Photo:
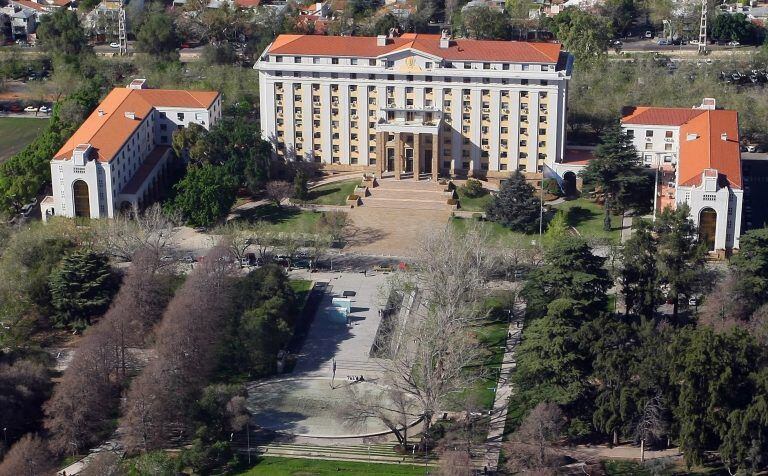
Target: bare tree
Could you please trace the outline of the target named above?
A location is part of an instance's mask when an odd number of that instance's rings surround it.
[[[400,446],[403,450],[408,450],[408,426],[419,417],[409,396],[400,391],[392,389],[384,390],[375,394],[360,392],[351,384],[347,389],[350,394],[351,405],[347,407],[343,416],[347,425],[358,430],[365,429],[368,420],[377,420],[386,426],[397,439]]]
[[[56,469],[55,460],[50,453],[43,440],[28,433],[12,446],[10,450],[0,464],[0,476],[43,476],[55,474]]]
[[[511,437],[509,441],[505,446],[505,453],[507,457],[507,469],[514,473],[520,472],[541,471],[545,474],[554,473],[554,469],[558,467],[564,453],[557,445],[565,425],[565,416],[557,405],[550,403],[540,403],[528,414],[517,431]]]
[[[464,476],[472,473],[473,465],[471,460],[466,451],[459,449],[447,449],[442,452],[439,460],[438,475],[443,476]]]
[[[131,267],[110,309],[97,324],[88,329],[61,380],[54,390],[53,396],[45,405],[46,420],[45,425],[50,431],[50,448],[58,454],[73,453],[97,442],[104,429],[108,427],[113,413],[117,410],[120,388],[128,377],[128,370],[138,368],[138,363],[130,349],[144,345],[152,328],[159,318],[170,297],[168,277],[157,268],[159,261],[153,251],[141,250],[136,253]]]
[[[388,283],[389,291],[385,294],[402,296],[405,303],[412,306],[409,311],[401,314],[407,322],[396,322],[388,331],[390,359],[384,361],[384,384],[405,395],[414,402],[423,421],[425,436],[434,416],[452,399],[483,376],[482,370],[467,372],[467,368],[480,360],[481,349],[472,329],[481,317],[480,301],[487,287],[487,282],[493,267],[493,261],[485,243],[486,236],[475,227],[462,234],[447,228],[424,238],[420,244],[415,266],[410,270],[394,274]]]
[[[741,299],[738,290],[738,285],[736,277],[729,273],[726,277],[718,282],[707,296],[699,312],[699,323],[710,326],[718,331],[726,331],[737,326],[744,327],[748,327],[748,309],[745,300]]]
[[[338,241],[343,239],[345,229],[349,223],[347,212],[335,211],[330,211],[328,212],[324,212],[318,222],[318,231],[330,235],[333,241]]]
[[[248,249],[254,241],[252,228],[247,222],[239,221],[232,221],[220,228],[219,232],[222,236],[220,244],[228,248],[232,256],[238,263],[242,263],[243,258],[245,258]]]
[[[151,361],[131,384],[126,401],[122,423],[125,427],[125,446],[130,451],[144,451],[160,447],[175,438],[183,437],[190,424],[188,410],[214,370],[219,342],[224,333],[223,321],[231,310],[233,286],[233,268],[227,248],[217,247],[210,251],[202,262],[189,276],[168,306],[156,334],[156,359]]]
[[[174,234],[174,224],[180,222],[177,217],[167,215],[158,204],[154,204],[141,213],[135,209],[128,213],[122,213],[113,219],[98,222],[97,234],[100,239],[98,243],[106,253],[118,259],[129,261],[139,249],[149,250],[159,258],[170,252],[170,248]]]
[[[108,451],[103,451],[96,454],[86,467],[77,475],[82,476],[117,476],[121,474],[120,469],[120,457],[116,453]]]
[[[266,184],[265,191],[267,196],[278,206],[280,206],[281,202],[286,199],[291,197],[293,189],[293,187],[291,183],[284,181],[271,181]]]
[[[645,447],[646,443],[662,436],[666,431],[666,421],[664,417],[665,410],[661,392],[658,392],[655,396],[646,402],[641,412],[635,428],[635,432],[636,440],[640,442],[640,461],[645,462]]]

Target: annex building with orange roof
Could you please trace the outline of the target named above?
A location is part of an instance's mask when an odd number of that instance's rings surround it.
[[[124,88],[114,88],[54,156],[50,162],[53,195],[40,202],[43,219],[53,216],[99,218],[112,218],[122,211],[130,211],[146,206],[159,195],[170,170],[174,156],[171,145],[174,130],[196,124],[208,129],[221,118],[221,97],[219,92],[149,89],[144,79],[136,79]]]
[[[705,98],[701,105],[691,108],[633,107],[623,111],[622,127],[626,134],[630,136],[645,166],[656,170],[654,209],[658,212],[667,206],[676,207],[684,203],[690,207],[692,219],[698,227],[700,238],[707,246],[710,252],[725,253],[739,248],[744,193],[737,111],[717,109],[715,99]]]
[[[317,162],[329,169],[367,172],[382,176],[425,178],[476,176],[502,180],[515,170],[534,175],[541,172],[544,164],[553,164],[564,153],[566,103],[573,58],[556,43],[454,39],[444,34],[391,34],[376,37],[342,37],[307,35],[280,35],[263,52],[254,67],[259,73],[261,131],[279,156]]]

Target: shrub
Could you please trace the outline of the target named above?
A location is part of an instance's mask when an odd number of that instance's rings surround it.
[[[482,196],[485,192],[482,184],[478,179],[469,178],[466,182],[461,188],[462,193],[467,197],[472,198],[476,198]]]

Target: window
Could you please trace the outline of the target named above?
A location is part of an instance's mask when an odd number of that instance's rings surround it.
[[[634,138],[634,130],[632,129],[627,129],[625,132],[626,136],[631,139],[632,138]]]
[[[673,131],[665,131],[665,138],[671,139],[673,136]]]
[[[177,119],[181,121],[183,121],[185,118],[185,114],[183,113],[177,113]]]
[[[716,195],[714,194],[704,194],[703,196],[703,200],[706,201],[716,201]]]
[[[296,56],[296,57],[293,58],[294,63],[301,63],[301,57]]]
[[[672,149],[672,144],[670,143],[665,143],[665,151],[671,151]]]
[[[645,137],[648,138],[652,138],[654,134],[654,131],[652,130],[646,130],[645,133]]]
[[[523,85],[528,85],[528,80],[526,79],[521,79],[520,84]]]
[[[646,143],[645,146],[645,150],[652,150],[652,148],[653,148],[651,143]]]

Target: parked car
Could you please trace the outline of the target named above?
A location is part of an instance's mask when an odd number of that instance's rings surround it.
[[[51,111],[48,107],[44,106],[40,106],[39,111],[41,113],[49,113]]]
[[[695,40],[691,40],[690,39],[689,44],[694,45],[699,45],[699,40],[697,40],[693,39]]]
[[[615,40],[611,40],[610,43],[613,46],[620,46],[623,44],[622,41],[621,41],[617,39],[613,39]]]
[[[38,108],[33,106],[28,106],[24,108],[24,112],[38,112]]]
[[[666,46],[670,45],[670,43],[669,41],[665,39],[660,39],[662,40],[658,40],[657,44],[660,46]]]
[[[12,112],[22,112],[23,109],[22,109],[20,105],[16,104],[12,104],[9,108],[9,111]]]
[[[644,37],[648,39],[653,38],[653,32],[649,30],[647,32],[646,30]]]
[[[112,48],[120,48],[120,44],[116,42],[112,42],[108,45]]]
[[[732,41],[727,43],[728,46],[735,47],[740,46],[740,43],[737,41]]]
[[[752,153],[756,152],[757,150],[757,146],[755,145],[750,144],[746,146],[746,151]]]
[[[691,306],[698,306],[699,304],[699,298],[694,296],[691,296],[688,301],[688,305]]]

